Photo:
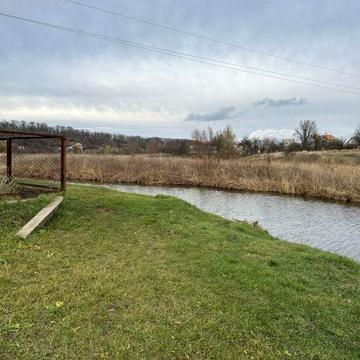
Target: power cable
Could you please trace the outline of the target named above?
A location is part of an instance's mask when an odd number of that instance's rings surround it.
[[[274,58],[307,66],[337,73],[354,77],[360,78],[360,74],[351,73],[321,65],[312,63],[297,59],[286,57],[263,51],[228,42],[191,32],[177,28],[169,26],[159,24],[152,21],[131,16],[126,14],[113,11],[102,8],[85,3],[80,2],[75,0],[60,0],[72,4],[84,7],[101,12],[121,17],[129,20],[138,22],[153,26],[165,30],[179,33],[185,35],[220,44],[247,51]]]
[[[82,30],[71,28],[27,18],[4,13],[0,12],[0,16],[2,16],[18,20],[30,23],[49,27],[64,31],[108,41],[119,45],[119,44],[138,48],[157,53],[159,53],[174,57],[191,61],[210,65],[222,68],[230,69],[252,74],[286,81],[335,91],[352,94],[360,95],[359,93],[342,89],[334,88],[285,78],[257,72],[244,70],[239,68],[241,65],[226,66],[220,64],[232,64],[217,60],[203,57],[199,57],[191,54],[181,53],[166,49],[158,48],[143,44],[121,39],[111,37],[99,34],[88,32]],[[330,83],[333,85],[346,87],[348,86]],[[310,81],[323,82],[320,80],[308,80]],[[283,74],[286,76],[296,76],[294,75],[289,75]],[[267,70],[258,70],[264,72]]]

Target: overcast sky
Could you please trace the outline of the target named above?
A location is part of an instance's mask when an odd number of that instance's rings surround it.
[[[189,137],[194,127],[203,128],[210,126],[217,129],[230,124],[239,137],[251,134],[290,137],[299,120],[309,119],[316,120],[321,131],[348,137],[360,123],[360,95],[332,91],[193,62],[40,26],[0,17],[0,118],[44,122],[119,133],[167,137]],[[235,44],[359,75],[359,77],[344,75],[294,63],[183,35],[70,4],[62,0],[0,0],[0,12],[21,16],[118,38],[233,63],[296,75],[359,88],[351,91],[360,93],[360,1],[354,0],[308,1],[271,0],[267,1],[245,0],[79,0],[89,4]]]

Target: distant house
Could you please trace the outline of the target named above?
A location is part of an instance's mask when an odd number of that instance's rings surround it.
[[[322,140],[324,141],[331,142],[337,139],[331,134],[323,134],[325,135],[321,135]]]
[[[84,151],[83,146],[81,143],[77,143],[69,147],[67,147],[67,151],[69,152],[80,153]]]
[[[315,148],[320,149],[332,148],[335,144],[336,146],[336,137],[331,134],[326,133],[322,135],[320,134],[315,135],[314,140],[315,144]]]
[[[83,152],[83,145],[81,143],[77,143],[73,145],[74,152],[79,153],[79,152]]]
[[[316,140],[319,142],[331,142],[335,140],[336,138],[331,134],[327,134],[327,133],[323,135],[316,135]]]

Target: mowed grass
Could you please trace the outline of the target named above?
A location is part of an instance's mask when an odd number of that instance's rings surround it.
[[[182,201],[165,196],[151,197],[119,193],[104,189],[71,186],[61,207],[45,228],[25,241],[19,241],[13,234],[52,197],[44,196],[34,201],[10,204],[0,203],[0,263],[1,269],[0,306],[0,359],[360,359],[360,266],[351,260],[304,246],[292,244],[272,238],[264,231],[249,224],[233,222],[205,213]]]

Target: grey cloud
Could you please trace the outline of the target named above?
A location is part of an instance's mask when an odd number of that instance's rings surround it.
[[[201,121],[206,122],[215,121],[219,121],[235,119],[236,118],[242,114],[241,112],[237,112],[235,108],[233,107],[226,107],[217,111],[209,113],[204,114],[200,114],[192,113],[184,120],[187,121]]]
[[[203,125],[213,121],[221,127],[222,121],[233,121],[233,128],[241,135],[259,129],[276,129],[295,128],[299,120],[310,118],[316,120],[320,128],[333,133],[345,132],[350,134],[358,124],[360,103],[355,96],[339,96],[335,93],[268,78],[264,79],[240,72],[230,71],[142,50],[56,30],[1,17],[0,24],[1,59],[0,64],[0,117],[57,123],[84,127],[109,126],[126,130],[138,125],[140,135],[152,131],[152,136],[157,136],[161,129],[166,136],[189,136],[196,121]],[[102,7],[166,25],[177,27],[225,41],[293,58],[297,58],[355,73],[360,73],[360,38],[352,35],[360,32],[360,24],[358,20],[359,0],[348,0],[345,7],[342,0],[303,2],[292,8],[282,0],[273,0],[269,2],[228,0],[221,2],[214,0],[186,0],[170,2],[163,0],[122,0],[108,0]],[[287,62],[273,61],[267,57],[171,32],[59,1],[37,0],[0,0],[0,11],[96,33],[229,62],[338,82],[338,77],[330,73],[319,74],[314,68],[299,67]],[[225,104],[236,105],[239,110],[251,105],[246,117],[232,108],[222,109]],[[294,106],[302,98],[312,99],[308,106]],[[266,99],[262,105],[252,106],[256,99]],[[285,106],[294,93],[298,97]],[[200,109],[205,112],[194,110],[189,116],[189,109]],[[262,27],[266,22],[266,33]]]
[[[257,101],[252,104],[255,106],[278,107],[287,106],[297,106],[307,104],[307,101],[308,102],[306,98],[300,98],[295,97],[291,98],[283,98],[277,99],[265,98],[261,100]]]

